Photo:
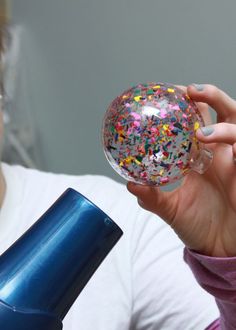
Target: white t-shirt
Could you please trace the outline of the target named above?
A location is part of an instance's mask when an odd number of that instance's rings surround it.
[[[0,253],[4,251],[36,221],[68,186],[74,188],[92,201],[106,213],[120,226],[125,233],[100,266],[82,292],[63,321],[64,330],[153,330],[161,329],[166,330],[202,330],[218,317],[218,312],[213,298],[202,290],[196,282],[189,268],[183,260],[183,245],[173,231],[160,219],[139,207],[134,196],[130,195],[125,186],[105,177],[89,175],[83,176],[72,176],[55,174],[26,169],[20,166],[11,166],[3,164],[3,171],[7,185],[7,190],[0,216]]]

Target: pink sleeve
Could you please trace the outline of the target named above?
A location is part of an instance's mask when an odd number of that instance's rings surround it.
[[[190,267],[197,281],[204,289],[215,297],[220,313],[220,318],[207,328],[207,330],[221,329],[222,330],[236,330],[236,257],[226,258],[220,258],[201,255],[186,248],[184,249],[184,258]]]
[[[204,330],[220,330],[220,320],[219,319],[215,321]]]

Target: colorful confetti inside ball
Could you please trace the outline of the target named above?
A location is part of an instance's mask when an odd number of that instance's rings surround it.
[[[128,180],[143,184],[156,185],[166,185],[174,182],[180,179],[189,172],[192,166],[193,160],[199,152],[201,147],[195,136],[195,132],[199,127],[204,125],[203,120],[194,102],[181,90],[175,86],[164,83],[148,83],[146,84],[140,84],[127,90],[113,101],[106,112],[104,119],[102,132],[104,151],[107,158],[112,167],[124,178]]]

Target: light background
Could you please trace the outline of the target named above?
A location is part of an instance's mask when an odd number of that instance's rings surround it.
[[[147,0],[12,0],[12,22],[23,27],[19,72],[22,76],[18,81],[16,95],[16,110],[24,116],[25,107],[32,116],[37,138],[35,147],[40,155],[42,169],[51,171],[78,174],[93,173],[111,176],[117,180],[122,180],[113,171],[104,156],[100,138],[100,130],[104,113],[111,100],[125,89],[139,82],[156,81],[170,82],[178,84],[201,83],[209,82],[217,85],[228,92],[231,96],[236,96],[236,22],[235,18],[236,0],[204,0],[197,1],[185,0],[171,1]]]

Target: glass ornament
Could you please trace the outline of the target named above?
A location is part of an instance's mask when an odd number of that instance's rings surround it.
[[[115,171],[127,180],[142,184],[163,186],[174,182],[184,177],[189,171],[194,170],[200,173],[204,173],[211,163],[212,157],[211,152],[205,149],[203,144],[198,141],[195,133],[198,128],[204,126],[204,121],[195,103],[179,88],[173,85],[166,83],[152,83],[140,84],[127,90],[113,100],[107,110],[103,119],[102,136],[104,151],[108,161]]]

